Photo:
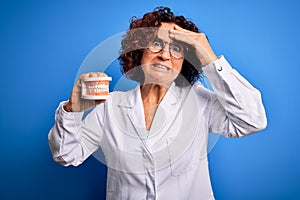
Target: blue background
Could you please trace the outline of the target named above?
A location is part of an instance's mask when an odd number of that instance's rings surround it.
[[[194,21],[208,36],[215,51],[219,55],[224,54],[231,64],[255,86],[261,90],[268,117],[268,127],[262,132],[240,139],[229,139],[221,137],[209,156],[212,182],[216,199],[300,199],[300,162],[299,99],[299,48],[300,44],[299,33],[300,2],[287,0],[261,1],[257,0],[239,1],[228,0],[224,1],[209,0],[161,1],[105,1],[95,0],[83,1],[8,0],[0,0],[0,84],[1,88],[0,121],[0,199],[56,199],[91,200],[105,198],[106,167],[92,156],[79,167],[63,167],[52,160],[47,141],[47,134],[54,122],[54,112],[59,102],[68,99],[78,69],[89,52],[102,41],[115,34],[125,31],[128,27],[131,16],[135,15],[139,17],[146,12],[152,11],[155,6],[164,5],[171,7],[176,14],[183,15]],[[120,76],[117,64],[116,69],[113,76]]]

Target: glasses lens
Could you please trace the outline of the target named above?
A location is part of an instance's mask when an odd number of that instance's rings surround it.
[[[170,44],[170,52],[172,56],[176,58],[180,58],[184,57],[185,52],[184,49],[185,49],[183,45],[175,43],[171,43],[173,44]]]
[[[185,49],[184,45],[181,44],[177,42],[173,42],[175,43],[169,43],[169,51],[174,58],[180,58],[184,57],[185,53]],[[148,50],[151,52],[156,53],[160,52],[164,48],[166,43],[160,39],[157,38],[150,42],[148,46]]]
[[[150,43],[148,47],[148,49],[152,52],[156,53],[161,51],[162,50],[164,45],[163,41],[159,40],[160,39],[156,39],[151,42]]]

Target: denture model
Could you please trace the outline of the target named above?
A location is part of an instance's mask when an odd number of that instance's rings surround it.
[[[109,81],[113,80],[112,79],[111,77],[90,77],[81,80],[82,92],[82,93],[81,97],[84,99],[95,99],[93,100],[107,99],[109,95]]]

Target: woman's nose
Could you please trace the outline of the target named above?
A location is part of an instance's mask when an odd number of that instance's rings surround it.
[[[160,57],[164,60],[166,60],[170,59],[171,56],[170,53],[169,47],[165,47],[168,45],[166,45],[161,51],[159,55],[159,57]]]

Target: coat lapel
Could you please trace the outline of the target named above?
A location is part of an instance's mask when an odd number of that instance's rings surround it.
[[[149,134],[147,132],[145,126],[145,121],[143,104],[141,98],[140,85],[135,88],[135,89],[128,91],[124,97],[120,102],[119,105],[122,109],[126,109],[126,113],[139,137],[146,138],[150,135],[154,135],[158,134],[163,131],[166,131],[172,124],[177,115],[180,110],[180,107],[184,98],[184,93],[182,91],[183,89],[175,86],[174,82],[170,87],[168,91],[162,101],[158,107],[153,120]]]
[[[127,92],[123,99],[120,101],[119,105],[121,109],[125,109],[128,117],[138,136],[143,138],[147,137],[147,135],[145,125],[144,111],[141,96],[140,90],[140,86],[139,85],[134,89],[132,90]]]

